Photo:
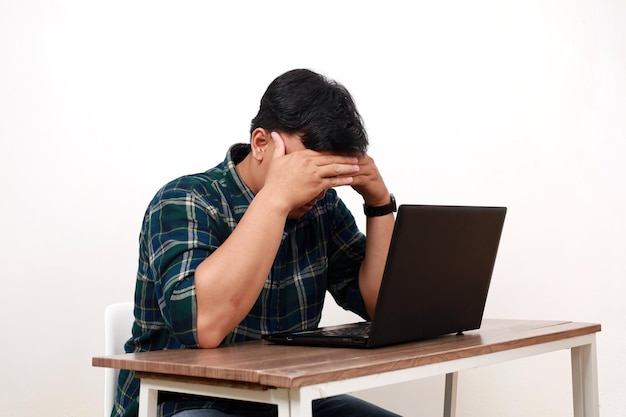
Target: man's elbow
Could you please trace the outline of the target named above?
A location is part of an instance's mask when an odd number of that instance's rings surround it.
[[[198,342],[198,346],[203,349],[210,349],[219,347],[223,341],[225,337],[222,333],[214,329],[204,329],[198,328],[197,334]]]
[[[226,336],[232,329],[228,330],[224,328],[224,320],[219,319],[213,315],[207,314],[206,313],[197,315],[197,336],[198,346],[201,348],[215,348],[220,346]]]

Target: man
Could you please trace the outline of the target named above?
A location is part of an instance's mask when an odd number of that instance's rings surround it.
[[[366,152],[368,141],[360,116],[348,91],[339,84],[309,70],[294,70],[281,75],[271,83],[261,101],[259,112],[252,122],[249,145],[240,144],[232,146],[223,163],[204,173],[182,177],[169,183],[158,192],[146,211],[140,237],[140,251],[135,300],[136,305],[133,335],[125,347],[127,352],[188,348],[216,348],[223,344],[261,338],[262,334],[274,331],[316,328],[320,320],[327,289],[340,305],[366,318],[373,316],[394,222],[395,204],[373,160]],[[203,397],[193,397],[166,393],[161,395],[159,412],[164,416],[275,416],[275,406]],[[394,414],[349,396],[340,396],[316,401],[313,406],[314,416],[390,416]],[[365,207],[375,207],[376,216],[367,217],[366,236],[359,232],[353,217],[332,187],[349,186],[363,196]],[[131,372],[121,371],[113,416],[131,416],[137,413],[138,382]]]

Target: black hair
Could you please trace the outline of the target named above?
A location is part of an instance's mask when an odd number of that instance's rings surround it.
[[[366,152],[368,145],[368,138],[360,115],[350,94],[344,86],[317,73],[306,69],[296,69],[287,72],[276,78],[268,87],[261,100],[258,113],[251,123],[251,134],[257,127],[272,131],[300,134],[306,148],[318,151],[329,151],[345,153]]]

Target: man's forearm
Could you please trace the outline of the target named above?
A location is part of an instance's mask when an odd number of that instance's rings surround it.
[[[381,281],[385,266],[390,243],[395,221],[394,214],[390,214],[377,217],[368,217],[366,225],[366,254],[359,272],[359,287],[369,316],[372,318],[374,314]]]
[[[272,199],[265,199],[260,193],[254,200],[238,225],[229,238],[197,268],[195,275],[196,294],[198,306],[197,319],[198,345],[205,348],[218,346],[226,335],[242,321],[253,306],[261,291],[271,268],[282,237],[286,215],[271,207]]]

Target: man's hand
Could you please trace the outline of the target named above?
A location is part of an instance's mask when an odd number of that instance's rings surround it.
[[[369,206],[381,206],[390,203],[390,194],[372,158],[368,154],[364,153],[358,159],[359,172],[353,175],[353,179],[352,186],[354,190],[361,194],[365,202]]]
[[[358,159],[352,156],[343,156],[317,152],[304,148],[288,153],[283,138],[276,132],[272,132],[271,136],[273,140],[272,161],[266,177],[263,192],[269,192],[285,203],[285,208],[288,212],[306,205],[315,200],[318,196],[323,194],[329,188],[353,184],[355,176],[361,169]]]

